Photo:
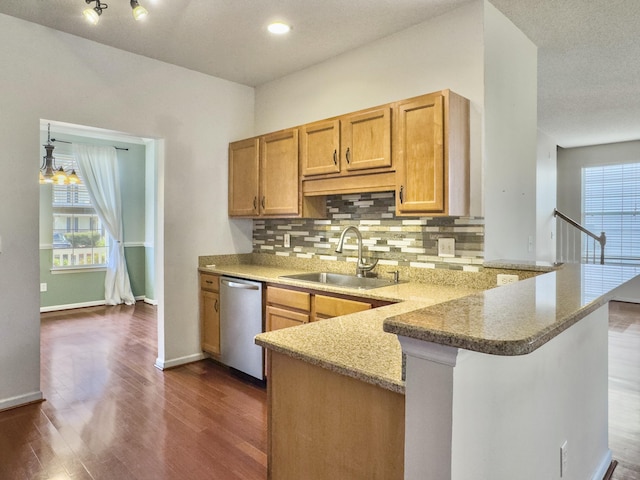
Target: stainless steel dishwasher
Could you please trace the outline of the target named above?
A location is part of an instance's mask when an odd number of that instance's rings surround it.
[[[263,349],[254,343],[254,337],[263,331],[262,303],[262,283],[222,276],[221,280],[220,293],[220,360],[226,365],[260,380],[264,380],[263,357]]]

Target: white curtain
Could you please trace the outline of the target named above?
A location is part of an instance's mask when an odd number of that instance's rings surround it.
[[[119,175],[118,174],[116,149],[112,147],[81,144],[73,144],[75,156],[92,202],[101,221],[110,236],[109,255],[105,283],[105,300],[108,305],[116,305],[124,303],[128,305],[135,303],[135,299],[132,292],[124,254],[123,231]]]

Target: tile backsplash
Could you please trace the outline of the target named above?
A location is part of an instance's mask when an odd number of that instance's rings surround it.
[[[332,196],[327,197],[328,218],[320,220],[308,219],[262,219],[253,221],[253,253],[337,261],[355,261],[357,257],[357,243],[354,235],[349,233],[342,254],[334,252],[343,229],[350,225],[356,225],[363,235],[363,255],[366,259],[377,258],[380,265],[403,266],[421,268],[441,268],[472,271],[477,271],[483,263],[484,237],[484,219],[480,217],[395,217],[395,192],[383,192]],[[455,257],[439,257],[437,251],[437,238],[455,238]],[[284,247],[284,233],[290,234],[290,247]]]

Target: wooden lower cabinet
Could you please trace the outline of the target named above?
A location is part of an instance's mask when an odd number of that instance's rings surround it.
[[[267,286],[266,303],[267,301],[265,326],[267,331],[270,331],[299,325],[304,323],[308,323],[310,318],[311,296],[309,293],[271,286]]]
[[[367,480],[375,479],[386,480],[403,479],[405,398],[401,394],[327,370],[276,352],[268,351],[269,360],[268,405],[268,478],[275,480],[319,480],[334,479]]]
[[[282,308],[275,307],[267,304],[266,311],[266,331],[270,331],[299,325],[309,322],[309,314],[297,312]]]
[[[373,308],[371,304],[367,302],[316,294],[314,297],[314,312],[313,321],[345,315]]]
[[[203,351],[215,355],[220,355],[220,308],[219,285],[219,276],[205,273],[200,273],[200,291],[199,295],[201,334],[201,347]]]

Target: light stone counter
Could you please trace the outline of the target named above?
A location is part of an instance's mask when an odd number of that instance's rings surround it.
[[[568,264],[553,272],[429,307],[390,317],[384,321],[384,331],[424,341],[490,354],[508,356],[529,354],[616,296],[616,289],[640,274],[640,268],[593,265],[574,265]]]
[[[614,297],[615,288],[640,274],[640,268],[591,265],[566,265],[554,271],[498,288],[482,291],[465,287],[451,287],[409,282],[370,290],[349,289],[280,278],[303,270],[251,264],[232,264],[213,268],[201,267],[200,271],[234,276],[260,281],[400,303],[345,316],[261,334],[256,337],[256,344],[396,392],[404,392],[402,354],[397,335],[489,354],[508,356],[529,354]],[[606,286],[604,277],[616,277],[615,284]]]
[[[383,331],[383,322],[385,318],[474,293],[478,290],[465,287],[451,287],[409,282],[368,290],[345,288],[281,278],[281,276],[304,272],[299,270],[269,266],[245,264],[231,264],[212,267],[199,267],[200,271],[283,285],[386,301],[399,302],[394,304],[361,312],[261,334],[256,337],[256,344],[354,378],[404,394],[404,382],[402,378],[402,352],[397,336]]]

